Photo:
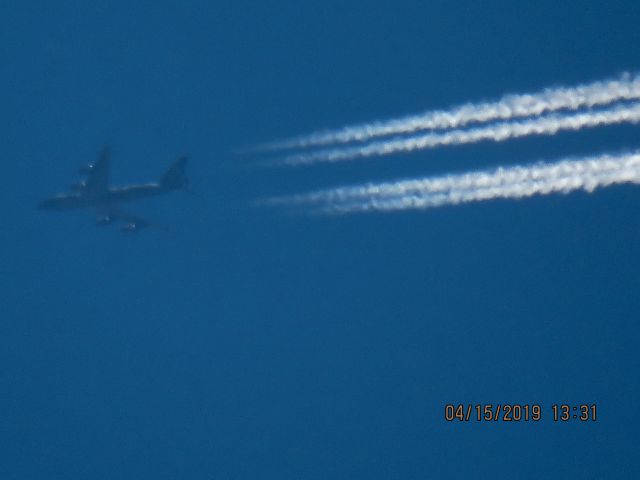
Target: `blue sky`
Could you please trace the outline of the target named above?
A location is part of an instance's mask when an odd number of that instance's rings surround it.
[[[638,348],[639,189],[633,186],[515,201],[494,201],[428,211],[318,218],[252,206],[254,199],[349,183],[453,172],[639,148],[637,126],[627,125],[492,144],[479,144],[352,163],[287,169],[256,167],[258,157],[234,153],[243,147],[323,128],[392,117],[556,85],[572,85],[640,70],[637,2],[332,1],[313,4],[286,0],[271,2],[229,1],[142,2],[4,1],[0,7],[3,188],[1,192],[4,233],[0,238],[0,478],[319,478],[635,478],[640,473],[637,405],[640,394]],[[114,184],[156,179],[179,154],[190,154],[189,174],[198,197],[179,193],[133,207],[161,227],[127,237],[116,229],[95,227],[92,213],[42,214],[34,205],[76,180],[76,168],[93,160],[104,143],[112,146]],[[539,423],[446,423],[445,403],[539,403],[546,417]],[[551,420],[552,403],[597,403],[598,422],[561,424]]]

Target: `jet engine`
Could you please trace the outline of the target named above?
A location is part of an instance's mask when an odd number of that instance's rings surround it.
[[[149,225],[149,223],[145,221],[140,219],[136,219],[136,220],[129,221],[125,223],[121,226],[121,230],[124,232],[135,232]]]
[[[87,174],[91,173],[95,168],[95,165],[93,164],[89,164],[80,168],[79,168],[78,172],[81,174]]]
[[[96,217],[96,225],[102,226],[111,224],[113,221],[113,217],[112,217],[108,215],[100,215]]]

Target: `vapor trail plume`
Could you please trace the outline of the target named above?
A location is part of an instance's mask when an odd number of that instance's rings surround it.
[[[482,123],[536,116],[553,112],[605,106],[616,102],[640,99],[640,76],[626,73],[617,79],[599,81],[574,87],[549,88],[533,94],[509,94],[494,102],[469,103],[447,110],[438,110],[386,121],[380,121],[345,127],[337,130],[313,133],[309,135],[264,145],[258,148],[264,150],[276,150],[315,147],[352,142],[364,142],[378,137],[390,135],[410,134],[422,130],[460,128],[471,123]]]
[[[573,131],[600,126],[640,121],[640,102],[615,106],[606,110],[582,112],[562,115],[556,114],[517,121],[495,123],[487,126],[463,130],[453,130],[440,133],[428,133],[405,138],[394,138],[389,140],[377,141],[365,145],[321,150],[314,152],[292,155],[284,158],[280,163],[291,165],[311,164],[321,162],[333,162],[427,149],[450,145],[460,145],[485,141],[501,142],[506,140],[534,135],[553,135],[560,131]]]
[[[576,190],[592,191],[598,188],[621,183],[640,183],[640,152],[628,154],[595,156],[577,160],[565,160],[528,166],[518,166],[461,174],[330,189],[295,196],[270,199],[265,203],[276,205],[305,206],[324,213],[343,214],[360,212],[420,209],[502,198],[518,198],[555,193],[566,193]]]

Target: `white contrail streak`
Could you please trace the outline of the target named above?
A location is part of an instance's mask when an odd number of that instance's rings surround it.
[[[378,141],[360,146],[321,150],[304,154],[297,154],[286,157],[279,163],[291,165],[298,165],[322,162],[335,162],[361,158],[427,149],[450,145],[460,145],[485,141],[501,142],[506,140],[534,135],[553,135],[561,131],[573,131],[600,126],[640,121],[640,101],[629,104],[619,105],[606,110],[582,112],[562,115],[556,114],[518,121],[502,122],[465,130],[453,130],[440,133],[428,133],[405,138],[395,138],[384,141]]]
[[[640,75],[633,75],[626,73],[618,78],[570,87],[549,88],[533,94],[509,94],[494,102],[470,103],[447,110],[438,110],[402,118],[344,127],[338,130],[313,133],[309,135],[268,144],[257,148],[264,150],[274,150],[315,147],[352,142],[362,142],[389,135],[409,134],[424,130],[459,128],[472,123],[484,123],[496,121],[505,121],[565,110],[577,110],[586,108],[601,107],[617,102],[640,99]]]
[[[518,198],[555,193],[566,193],[576,190],[592,191],[598,188],[621,183],[640,183],[640,152],[627,154],[599,156],[576,160],[564,160],[553,163],[543,163],[530,166],[517,166],[462,174],[338,188],[288,197],[282,197],[266,200],[266,204],[310,207],[323,213],[342,214],[361,212],[420,209],[502,198]]]

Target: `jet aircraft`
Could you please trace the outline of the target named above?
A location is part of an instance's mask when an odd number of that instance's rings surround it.
[[[37,209],[53,211],[63,211],[84,208],[93,208],[96,213],[96,225],[107,225],[117,220],[124,222],[121,229],[128,232],[134,232],[149,225],[148,221],[120,210],[120,204],[166,193],[173,191],[187,189],[188,181],[185,175],[185,169],[187,157],[183,156],[174,162],[158,182],[117,187],[109,187],[110,149],[106,146],[101,152],[96,162],[80,169],[80,173],[86,175],[86,179],[81,182],[71,185],[72,192],[59,194],[40,203]]]

